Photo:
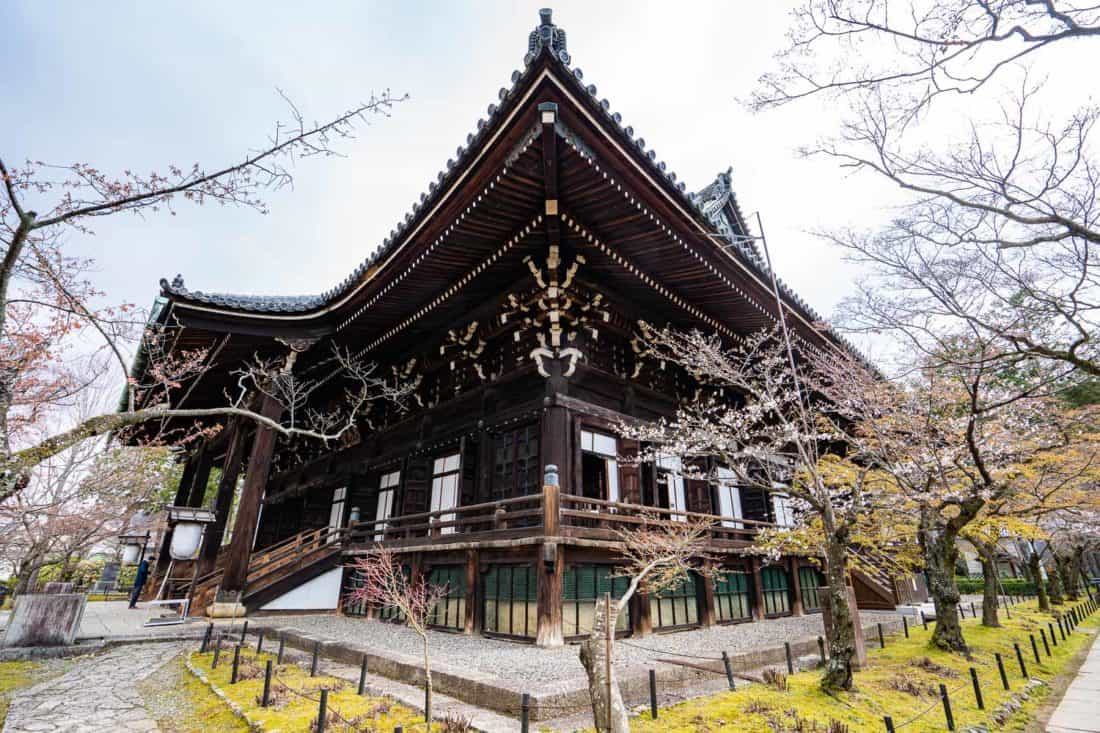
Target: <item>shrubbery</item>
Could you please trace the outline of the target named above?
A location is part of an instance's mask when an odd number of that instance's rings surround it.
[[[1036,590],[1033,582],[1023,578],[1002,578],[1000,582],[1002,588],[1001,593],[1013,595],[1036,595]],[[956,577],[956,582],[960,593],[969,594],[982,594],[984,582],[982,578]]]

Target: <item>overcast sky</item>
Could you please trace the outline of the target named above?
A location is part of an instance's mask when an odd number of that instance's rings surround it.
[[[275,120],[287,112],[275,89],[283,89],[311,119],[327,119],[384,87],[411,96],[386,119],[378,119],[342,148],[346,158],[300,162],[293,190],[270,195],[268,216],[244,209],[180,206],[178,215],[116,216],[97,222],[94,238],[68,233],[68,244],[99,261],[98,283],[113,299],[149,306],[161,278],[183,273],[188,288],[228,292],[313,293],[332,287],[376,248],[466,137],[522,60],[542,2],[325,2],[325,11],[299,3],[245,2],[8,2],[0,3],[0,56],[5,114],[0,117],[1,153],[11,161],[85,162],[106,170],[164,170],[169,163],[215,167],[264,142]],[[808,234],[810,229],[871,222],[885,216],[892,191],[844,175],[833,163],[801,160],[794,149],[836,129],[836,115],[816,102],[756,116],[741,104],[783,43],[789,5],[784,2],[554,2],[554,21],[567,31],[572,61],[693,191],[707,185],[718,171],[732,165],[734,186],[745,213],[761,211],[778,272],[811,304],[828,316],[853,278],[836,251]]]

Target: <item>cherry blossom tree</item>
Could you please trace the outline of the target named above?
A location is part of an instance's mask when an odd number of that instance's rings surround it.
[[[337,415],[310,413],[290,422],[274,420],[252,409],[250,400],[256,392],[278,393],[289,410],[312,384],[292,376],[287,364],[253,364],[241,378],[249,394],[230,395],[225,406],[206,410],[174,410],[162,397],[206,369],[208,354],[202,351],[170,355],[163,345],[165,333],[144,331],[145,317],[130,304],[101,305],[110,297],[93,286],[92,262],[67,253],[67,237],[91,235],[97,218],[125,214],[173,213],[180,202],[238,206],[266,213],[265,193],[291,185],[293,164],[302,158],[338,156],[337,143],[354,135],[357,127],[375,116],[385,116],[402,98],[386,92],[370,97],[326,122],[309,123],[289,100],[290,120],[276,124],[268,140],[233,163],[215,168],[169,165],[165,171],[142,174],[130,169],[111,174],[83,161],[61,166],[31,159],[20,164],[0,155],[0,363],[0,503],[28,486],[34,467],[81,442],[125,428],[177,418],[188,421],[237,414],[281,433],[335,441],[355,423],[354,410],[372,399],[400,396],[404,392],[373,373],[373,366],[344,354],[334,354],[336,367],[349,382],[352,408]],[[127,356],[141,338],[152,356],[146,384],[128,382],[124,410],[74,418],[69,412],[76,395],[105,379],[121,383],[128,371]]]
[[[611,733],[629,733],[629,715],[623,701],[613,664],[614,634],[618,615],[626,609],[631,599],[640,590],[652,595],[677,586],[693,573],[702,574],[710,573],[707,549],[711,526],[703,521],[672,521],[657,516],[641,515],[641,523],[630,529],[616,532],[622,561],[616,572],[617,576],[629,579],[626,589],[618,600],[608,596],[596,600],[591,631],[580,647],[580,660],[586,672],[596,730]]]
[[[350,603],[365,603],[376,608],[387,607],[396,610],[406,625],[414,631],[421,640],[426,692],[425,721],[431,727],[433,686],[431,672],[428,624],[438,604],[448,593],[448,586],[430,583],[423,574],[412,574],[404,567],[395,553],[380,544],[355,560],[351,567],[357,581],[348,598]]]
[[[0,531],[5,539],[0,544],[0,555],[16,569],[16,594],[25,592],[32,587],[39,571],[46,565],[57,565],[59,580],[66,581],[79,561],[96,546],[128,530],[128,522],[138,512],[159,510],[178,471],[174,456],[165,448],[117,447],[104,449],[103,441],[87,441],[51,457],[34,468],[26,488],[0,505]]]
[[[1052,450],[1081,441],[1090,426],[1059,409],[1051,394],[1058,390],[1043,370],[1032,370],[1026,361],[1007,369],[1000,353],[987,353],[988,343],[959,341],[956,354],[881,393],[876,411],[852,416],[867,455],[895,478],[896,506],[916,518],[916,529],[937,618],[932,644],[948,650],[966,652],[966,645],[958,619],[958,590],[953,579],[960,535],[990,507],[1017,499],[1027,483],[1020,467],[1040,464]],[[1087,463],[1067,472],[1075,478]]]
[[[1071,2],[1014,0],[806,0],[793,12],[791,28],[773,70],[763,75],[750,103],[759,111],[817,97],[842,110],[843,122],[835,134],[804,144],[803,153],[831,160],[846,171],[864,174],[895,189],[903,200],[886,225],[869,231],[860,228],[821,232],[868,274],[849,304],[845,326],[860,331],[895,335],[903,348],[931,356],[939,352],[940,335],[967,332],[996,343],[1008,355],[1032,355],[1092,375],[1100,374],[1100,286],[1096,274],[1097,246],[1100,242],[1095,128],[1099,112],[1094,102],[1072,102],[1059,86],[1071,68],[1086,68],[1100,41],[1100,11]]]
[[[730,346],[717,336],[643,325],[644,357],[683,369],[701,388],[692,399],[682,401],[672,419],[653,422],[625,422],[616,428],[624,436],[650,445],[639,457],[653,462],[663,455],[678,455],[689,467],[710,460],[733,472],[740,485],[771,491],[780,486],[797,504],[796,523],[804,527],[814,522],[816,541],[807,549],[823,559],[831,621],[827,634],[830,653],[821,685],[827,690],[850,689],[856,649],[855,632],[847,581],[854,536],[879,504],[879,483],[890,478],[856,453],[861,449],[847,428],[848,414],[870,409],[880,389],[876,375],[852,357],[838,351],[824,355],[807,349],[796,358],[782,328],[755,333]],[[811,535],[781,530],[779,545],[786,539],[795,542]],[[847,406],[839,413],[835,407],[840,401]],[[703,477],[715,481],[715,474],[704,472]]]

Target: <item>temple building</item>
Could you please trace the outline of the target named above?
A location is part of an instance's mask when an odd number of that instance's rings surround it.
[[[623,589],[614,572],[621,531],[644,510],[674,521],[695,515],[712,517],[711,547],[723,570],[715,579],[698,577],[658,597],[639,596],[619,622],[623,634],[762,620],[819,610],[821,575],[811,558],[786,557],[775,563],[747,552],[760,528],[789,520],[789,501],[780,493],[742,487],[731,477],[708,481],[687,478],[675,456],[654,464],[631,462],[640,447],[614,432],[619,421],[670,416],[695,387],[682,373],[640,355],[638,321],[718,333],[727,340],[775,324],[781,306],[802,350],[850,349],[820,324],[821,318],[771,273],[738,207],[729,170],[698,192],[692,192],[571,62],[564,32],[545,9],[529,38],[523,66],[390,235],[339,286],[316,296],[255,296],[210,293],[188,288],[182,278],[162,282],[154,318],[171,353],[203,352],[208,368],[170,392],[174,408],[223,407],[242,367],[258,358],[307,377],[331,367],[334,352],[374,362],[378,373],[414,386],[403,410],[381,400],[335,443],[284,437],[252,420],[222,416],[207,439],[191,441],[175,504],[212,510],[197,560],[173,561],[162,551],[150,589],[192,597],[194,613],[322,611],[388,618],[393,611],[348,603],[349,560],[380,543],[397,550],[410,572],[426,574],[449,589],[432,620],[438,628],[557,644],[585,633],[597,597]],[[889,608],[919,592],[918,581],[864,569],[853,573],[854,589],[862,607]],[[287,420],[288,404],[258,390],[250,407],[275,420]],[[305,404],[324,411],[346,396],[335,385],[310,392]],[[153,360],[146,347],[134,364],[139,381]]]

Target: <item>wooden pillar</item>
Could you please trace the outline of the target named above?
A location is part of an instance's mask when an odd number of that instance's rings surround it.
[[[554,647],[563,645],[562,605],[564,565],[564,546],[555,540],[560,534],[560,498],[559,473],[545,470],[542,497],[543,516],[542,520],[544,541],[540,547],[535,566],[538,575],[537,598],[537,628],[536,645],[544,647]]]
[[[564,546],[550,541],[541,545],[535,565],[538,574],[537,597],[537,627],[536,644],[541,647],[555,647],[564,645],[562,618],[562,594],[565,559]]]
[[[702,575],[701,591],[699,600],[700,604],[700,621],[703,627],[707,627],[714,626],[717,621],[715,597],[715,582],[712,563],[708,562],[706,566],[705,571]]]
[[[172,506],[185,506],[191,490],[196,468],[196,455],[192,454],[187,458],[182,471]],[[173,532],[169,526],[165,530],[157,556],[157,560],[152,577],[158,581],[163,578],[163,574],[166,572],[171,559],[169,550]],[[149,583],[151,587],[160,583]]]
[[[571,486],[572,467],[571,452],[571,423],[568,409],[560,406],[552,405],[544,409],[540,432],[540,453],[544,465],[554,465],[558,467],[560,493],[572,493],[577,488]]]
[[[186,504],[189,507],[202,507],[204,504],[206,491],[212,466],[212,449],[205,443],[199,448],[196,459],[196,466]]]
[[[791,606],[793,616],[804,616],[804,611],[799,574],[800,558],[796,557],[792,557],[788,559],[788,564],[791,581],[790,586],[793,596]]]
[[[763,588],[761,574],[761,560],[757,557],[750,558],[750,568],[753,585],[753,615],[756,620],[765,620],[765,609]]]
[[[466,589],[464,631],[467,635],[479,632],[477,609],[481,606],[481,593],[478,570],[479,564],[478,550],[474,549],[467,549],[465,560],[465,577]]]
[[[639,592],[635,596],[635,608],[636,612],[635,616],[634,635],[639,636],[647,636],[651,634],[653,630],[651,614],[651,605],[648,593]]]
[[[250,556],[261,505],[269,474],[276,437],[276,433],[268,427],[257,426],[238,506],[233,532],[218,597],[238,595],[244,590]],[[264,395],[259,409],[260,415],[277,420],[282,414],[282,405],[270,395]]]
[[[221,547],[228,517],[240,472],[244,450],[245,432],[238,418],[232,418],[225,429],[230,431],[222,467],[222,471],[214,503],[215,522],[206,528],[197,573],[199,577],[214,571],[218,553]]]

